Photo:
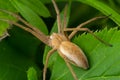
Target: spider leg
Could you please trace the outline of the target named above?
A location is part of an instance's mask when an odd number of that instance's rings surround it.
[[[29,32],[40,40],[46,44],[50,46],[49,41],[49,37],[44,35],[45,34],[39,34],[35,31],[30,28],[29,28],[18,23],[17,22],[5,19],[0,19],[0,20],[8,23],[9,24],[14,25],[28,32]]]
[[[46,78],[47,67],[50,56],[54,53],[56,49],[54,47],[53,49],[49,51],[47,55],[46,60],[43,71],[43,80],[47,79]]]
[[[5,33],[1,36],[0,37],[0,42],[5,38],[8,36],[10,36],[8,32],[6,30]]]
[[[67,27],[67,16],[66,18],[67,12],[68,4],[66,4],[65,7],[64,12],[63,25],[63,29]]]
[[[44,34],[42,32],[33,26],[23,19],[22,19],[20,15],[19,17],[19,15],[12,12],[6,10],[0,9],[0,11],[1,11],[10,15],[14,17],[18,20],[24,23],[27,27],[40,34]]]
[[[101,42],[108,46],[112,47],[112,45],[106,42],[94,34],[90,29],[86,28],[82,28],[76,27],[78,28],[67,28],[63,31],[77,31],[75,32],[80,31],[87,31],[88,32]]]
[[[52,0],[52,2],[54,6],[57,16],[57,20],[58,28],[58,33],[62,33],[61,21],[60,14],[57,4],[56,5],[55,0]]]
[[[90,23],[99,19],[103,19],[109,17],[111,15],[107,16],[103,16],[95,17],[86,21],[87,22],[84,22],[77,26],[76,28],[80,28]],[[69,39],[70,39],[78,32],[75,30],[74,29],[70,35],[69,34]]]
[[[65,55],[64,56],[62,52],[58,50],[59,55],[60,55],[65,62],[70,71],[72,75],[75,80],[79,80],[78,79],[75,73],[70,64],[68,59],[67,59]]]
[[[79,80],[78,79],[75,73],[70,64],[67,60],[66,58],[63,58],[66,64],[70,71],[72,75],[75,80]]]
[[[63,30],[67,27],[67,16],[66,18],[67,14],[68,4],[66,4],[64,10],[64,14],[63,21],[62,34],[64,34],[69,41],[67,33]]]

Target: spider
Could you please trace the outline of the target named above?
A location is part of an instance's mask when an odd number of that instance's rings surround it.
[[[92,31],[87,28],[84,28],[82,27],[89,23],[98,19],[106,18],[106,16],[102,16],[93,18],[79,25],[75,28],[67,28],[66,20],[64,20],[64,23],[62,27],[61,21],[60,14],[57,4],[56,5],[55,0],[52,0],[53,5],[55,9],[57,16],[58,32],[59,33],[52,33],[52,35],[48,36],[47,36],[44,34],[39,30],[27,22],[18,15],[9,11],[4,10],[0,9],[0,11],[2,11],[11,15],[16,18],[20,21],[24,23],[25,24],[24,26],[14,21],[4,19],[0,19],[1,20],[13,25],[17,25],[16,26],[21,28],[25,30],[26,31],[30,32],[32,34],[44,43],[49,46],[53,48],[48,52],[46,59],[46,61],[44,65],[43,74],[43,80],[47,79],[46,78],[47,67],[50,56],[57,50],[59,55],[62,57],[70,71],[74,79],[74,80],[78,80],[78,78],[75,73],[70,64],[73,64],[84,69],[88,69],[89,67],[88,61],[87,58],[81,48],[80,48],[76,45],[74,43],[70,42],[70,39],[79,31],[86,31],[93,35],[96,38],[103,43],[109,46],[111,46],[111,44],[105,42],[94,34],[93,33]],[[69,34],[71,35],[66,36],[64,32],[66,32],[67,31],[73,31]],[[66,12],[64,14],[64,19],[66,18],[65,15],[66,17]],[[67,7],[66,5],[65,10],[66,11]]]

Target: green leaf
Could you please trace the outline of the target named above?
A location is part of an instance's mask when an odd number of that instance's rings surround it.
[[[17,11],[15,9],[10,2],[11,1],[6,0],[2,1],[4,0],[0,0],[0,9],[6,10],[10,10],[14,12],[15,11]],[[7,29],[10,27],[7,23],[0,21],[0,37],[3,36]],[[2,18],[6,19],[4,18],[13,20],[15,19],[10,16],[0,11],[0,18]]]
[[[107,16],[110,15],[111,15],[110,18],[118,25],[120,25],[120,16],[118,12],[117,12],[109,6],[103,2],[99,0],[75,0],[83,3],[84,3],[91,6],[95,8]]]
[[[35,59],[37,52],[37,47],[39,46],[40,42],[40,41],[33,37],[29,34],[21,29],[19,29],[16,27],[15,27],[10,30],[9,31],[10,36],[4,39],[0,42],[0,80],[27,80],[27,74],[26,70],[27,71],[29,67],[34,66],[32,67],[38,68],[38,65],[37,67],[35,60],[37,59]],[[38,70],[37,68],[37,72],[40,72],[39,68]],[[41,74],[38,75],[41,76]]]
[[[43,3],[39,0],[28,0],[30,1],[24,0],[19,1],[22,2],[24,5],[29,6],[30,10],[31,9],[41,16],[46,17],[50,17],[50,14],[48,10]]]
[[[120,32],[116,28],[108,30],[105,27],[105,29],[99,32],[95,32],[96,35],[100,37],[100,38],[113,45],[113,47],[110,47],[105,45],[100,42],[95,38],[89,34],[83,34],[79,36],[74,38],[73,41],[76,44],[83,50],[88,59],[90,67],[88,70],[85,70],[78,67],[72,65],[72,67],[76,74],[79,79],[80,80],[118,80],[120,79],[119,75],[120,71],[120,64],[119,60],[120,52],[118,51],[120,47],[120,36],[119,38]],[[57,54],[55,55],[56,59],[52,65],[52,75],[50,80],[74,80],[70,72],[63,59]],[[50,62],[52,62],[51,60]]]
[[[13,6],[15,6],[15,7],[21,14],[26,20],[34,26],[36,27],[46,34],[48,33],[47,27],[46,26],[42,19],[41,19],[37,13],[32,10],[29,6],[27,6],[19,1],[20,0],[11,0],[11,4],[12,2]],[[34,6],[33,8],[35,9]]]
[[[32,67],[30,67],[27,72],[27,74],[28,80],[38,80],[37,77],[37,71]]]
[[[26,72],[27,68],[31,65],[31,66],[33,65],[34,67],[34,63],[28,58],[23,55],[20,54],[22,53],[17,51],[9,45],[6,41],[2,41],[2,43],[0,43],[0,80],[27,80]]]
[[[48,10],[44,5],[43,3],[37,0],[33,0],[35,1],[31,0],[29,1],[23,0],[19,1],[15,0],[16,1],[12,0],[8,1],[8,0],[6,1],[0,1],[1,7],[0,5],[0,9],[7,10],[12,12],[16,12],[16,9],[22,14],[24,18],[34,26],[36,27],[46,34],[48,33],[48,32],[47,28],[45,24],[41,18],[38,16],[49,17],[50,15],[50,14]],[[10,24],[9,26],[6,22],[0,21],[0,37],[4,35],[4,34],[10,26]],[[0,13],[0,18],[3,19],[15,20],[16,19],[11,16],[5,13],[1,12]]]

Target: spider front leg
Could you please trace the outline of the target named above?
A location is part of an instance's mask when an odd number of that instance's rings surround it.
[[[35,27],[28,23],[28,22],[21,18],[21,16],[19,16],[19,15],[12,12],[6,10],[0,9],[0,11],[1,11],[10,15],[14,17],[18,20],[24,24],[24,26],[21,24],[17,23],[17,22],[5,19],[1,19],[0,17],[0,20],[8,23],[8,24],[15,25],[20,28],[30,33],[36,37],[44,43],[50,46],[48,41],[49,37],[50,36],[47,36],[41,31]]]
[[[43,71],[43,80],[47,79],[46,78],[46,75],[48,62],[50,57],[56,50],[54,47],[53,49],[48,52],[45,63]]]
[[[112,47],[112,45],[106,42],[94,34],[90,29],[86,28],[82,28],[76,27],[78,28],[67,28],[63,30],[66,31],[76,31],[74,32],[81,31],[87,31],[88,32],[101,42],[108,46]],[[70,34],[69,37],[71,36]]]
[[[57,15],[57,19],[58,29],[58,33],[62,33],[61,20],[60,16],[60,12],[56,3],[55,4],[55,0],[52,0],[53,5],[55,9]]]
[[[76,28],[78,28],[78,29],[90,23],[100,19],[108,18],[110,15],[106,16],[103,16],[95,17],[84,22],[78,25]],[[76,30],[72,30],[72,32],[69,36],[69,40],[70,39],[78,32]],[[85,29],[84,31],[86,31]]]

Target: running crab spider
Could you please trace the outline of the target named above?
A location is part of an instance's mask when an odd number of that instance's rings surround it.
[[[44,34],[39,30],[33,26],[31,25],[23,19],[18,15],[11,12],[4,10],[0,10],[11,15],[15,17],[20,21],[26,25],[24,26],[16,22],[4,19],[0,19],[1,20],[7,22],[7,23],[15,25],[31,33],[32,34],[44,43],[49,46],[53,48],[48,52],[46,59],[46,60],[43,71],[43,80],[47,79],[46,78],[47,67],[50,56],[57,50],[59,54],[64,60],[69,69],[72,74],[74,79],[77,80],[78,80],[78,79],[75,73],[70,64],[71,63],[75,65],[84,69],[87,69],[89,66],[86,56],[85,56],[83,51],[76,45],[74,43],[70,42],[70,40],[77,32],[78,31],[86,31],[90,33],[100,41],[105,44],[109,46],[111,46],[110,44],[105,42],[95,35],[94,35],[92,31],[91,31],[87,28],[83,28],[83,26],[89,23],[98,19],[101,19],[106,17],[107,16],[96,17],[89,20],[79,25],[75,28],[66,28],[66,20],[64,20],[64,24],[62,28],[61,21],[59,13],[60,15],[60,13],[58,8],[54,0],[52,0],[52,2],[54,6],[57,16],[58,29],[58,33],[54,33],[50,36],[47,36]],[[72,31],[72,33],[67,37],[64,35],[64,31]],[[66,14],[63,15],[66,16]]]

